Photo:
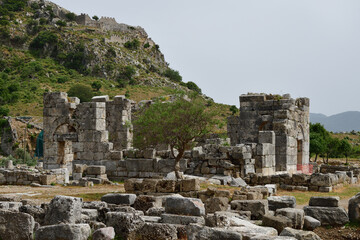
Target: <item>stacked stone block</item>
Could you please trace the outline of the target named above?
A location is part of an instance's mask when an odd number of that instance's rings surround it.
[[[234,145],[240,143],[260,143],[259,131],[275,131],[275,149],[276,171],[284,171],[294,173],[298,170],[304,171],[308,171],[309,147],[309,98],[292,99],[288,94],[283,96],[259,94],[250,94],[240,96],[240,117],[229,117],[228,134],[231,139],[231,144]],[[235,122],[238,118],[238,123]]]

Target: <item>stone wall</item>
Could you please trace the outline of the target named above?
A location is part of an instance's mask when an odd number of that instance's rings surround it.
[[[104,165],[109,169],[117,167],[118,161],[122,159],[121,149],[130,145],[133,137],[130,133],[132,127],[128,120],[131,119],[130,102],[122,96],[116,96],[113,102],[109,101],[107,96],[99,97],[95,97],[92,102],[80,103],[79,99],[75,98],[68,98],[66,93],[46,93],[44,96],[44,168],[48,169],[61,168],[68,168],[69,172],[72,173],[73,164]],[[111,131],[113,137],[114,143],[109,141],[109,131]],[[111,108],[111,112],[106,111]]]
[[[282,174],[267,176],[260,174],[250,174],[243,179],[250,185],[255,185],[277,184],[281,188],[290,191],[294,190],[303,191],[310,191],[331,192],[334,188],[343,186],[343,184],[351,184],[356,183],[358,179],[353,177],[353,172],[338,171],[335,173],[329,173],[325,174],[321,173],[315,173],[311,175],[303,174],[304,173],[292,174],[286,173]]]
[[[259,131],[275,131],[275,149],[276,171],[283,171],[295,173],[298,170],[307,171],[309,155],[309,98],[304,98],[292,99],[288,94],[283,96],[259,94],[249,94],[240,96],[240,116],[233,116],[228,119],[228,134],[231,139],[231,144],[234,145],[241,143],[259,143]]]
[[[49,185],[53,183],[62,184],[69,183],[69,174],[67,169],[55,169],[46,171],[37,169],[22,168],[18,169],[8,169],[0,168],[0,185],[29,185],[33,183],[44,185]]]

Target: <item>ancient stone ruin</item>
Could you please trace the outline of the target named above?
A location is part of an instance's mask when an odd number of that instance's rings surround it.
[[[288,95],[282,95],[248,94],[240,96],[240,116],[233,116],[228,118],[228,134],[231,140],[231,145],[253,143],[258,144],[258,148],[263,150],[262,154],[255,156],[256,166],[256,173],[261,173],[265,175],[271,175],[277,172],[282,171],[292,173],[299,171],[309,173],[309,98],[303,98],[293,99]]]

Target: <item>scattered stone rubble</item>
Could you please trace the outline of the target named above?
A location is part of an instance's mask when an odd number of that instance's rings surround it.
[[[278,197],[273,195],[274,190],[266,188],[244,187],[233,193],[227,190],[221,190],[210,187],[206,190],[199,190],[199,181],[195,180],[189,181],[175,181],[175,186],[186,185],[189,192],[142,192],[136,190],[137,194],[131,193],[110,193],[103,196],[100,201],[85,202],[80,198],[64,196],[57,196],[48,203],[37,206],[28,201],[22,201],[18,195],[0,195],[0,239],[34,239],[39,240],[52,239],[56,240],[65,239],[76,239],[85,240],[90,237],[94,240],[119,238],[124,239],[191,239],[195,240],[210,239],[302,239],[316,240],[320,239],[312,230],[319,226],[342,226],[349,221],[347,212],[339,206],[339,197],[313,197],[304,209],[295,209],[296,203],[295,198],[286,196]],[[146,190],[151,189],[157,191],[154,187],[148,188],[145,179],[142,183],[135,179],[129,179],[125,184],[127,190],[141,189]],[[349,208],[353,212],[360,213],[360,206],[356,202],[360,199],[359,194],[349,201]],[[258,197],[255,199],[233,200],[236,195]],[[350,215],[352,220],[358,220],[358,216]],[[166,180],[169,184],[172,180]]]

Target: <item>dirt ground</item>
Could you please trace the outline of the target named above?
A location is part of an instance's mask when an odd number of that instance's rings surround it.
[[[45,202],[49,202],[54,196],[59,195],[64,195],[77,197],[81,197],[85,201],[91,201],[98,200],[107,193],[120,192],[125,192],[124,188],[122,184],[118,185],[96,185],[93,187],[76,187],[70,186],[66,187],[60,186],[54,186],[47,188],[40,187],[20,186],[13,186],[9,185],[5,186],[0,186],[0,194],[15,194],[20,195],[24,199],[30,199],[34,201],[39,204]]]
[[[315,229],[314,232],[323,240],[360,240],[360,228],[358,227],[349,227],[345,226],[347,227],[340,227],[332,228],[320,227]]]

